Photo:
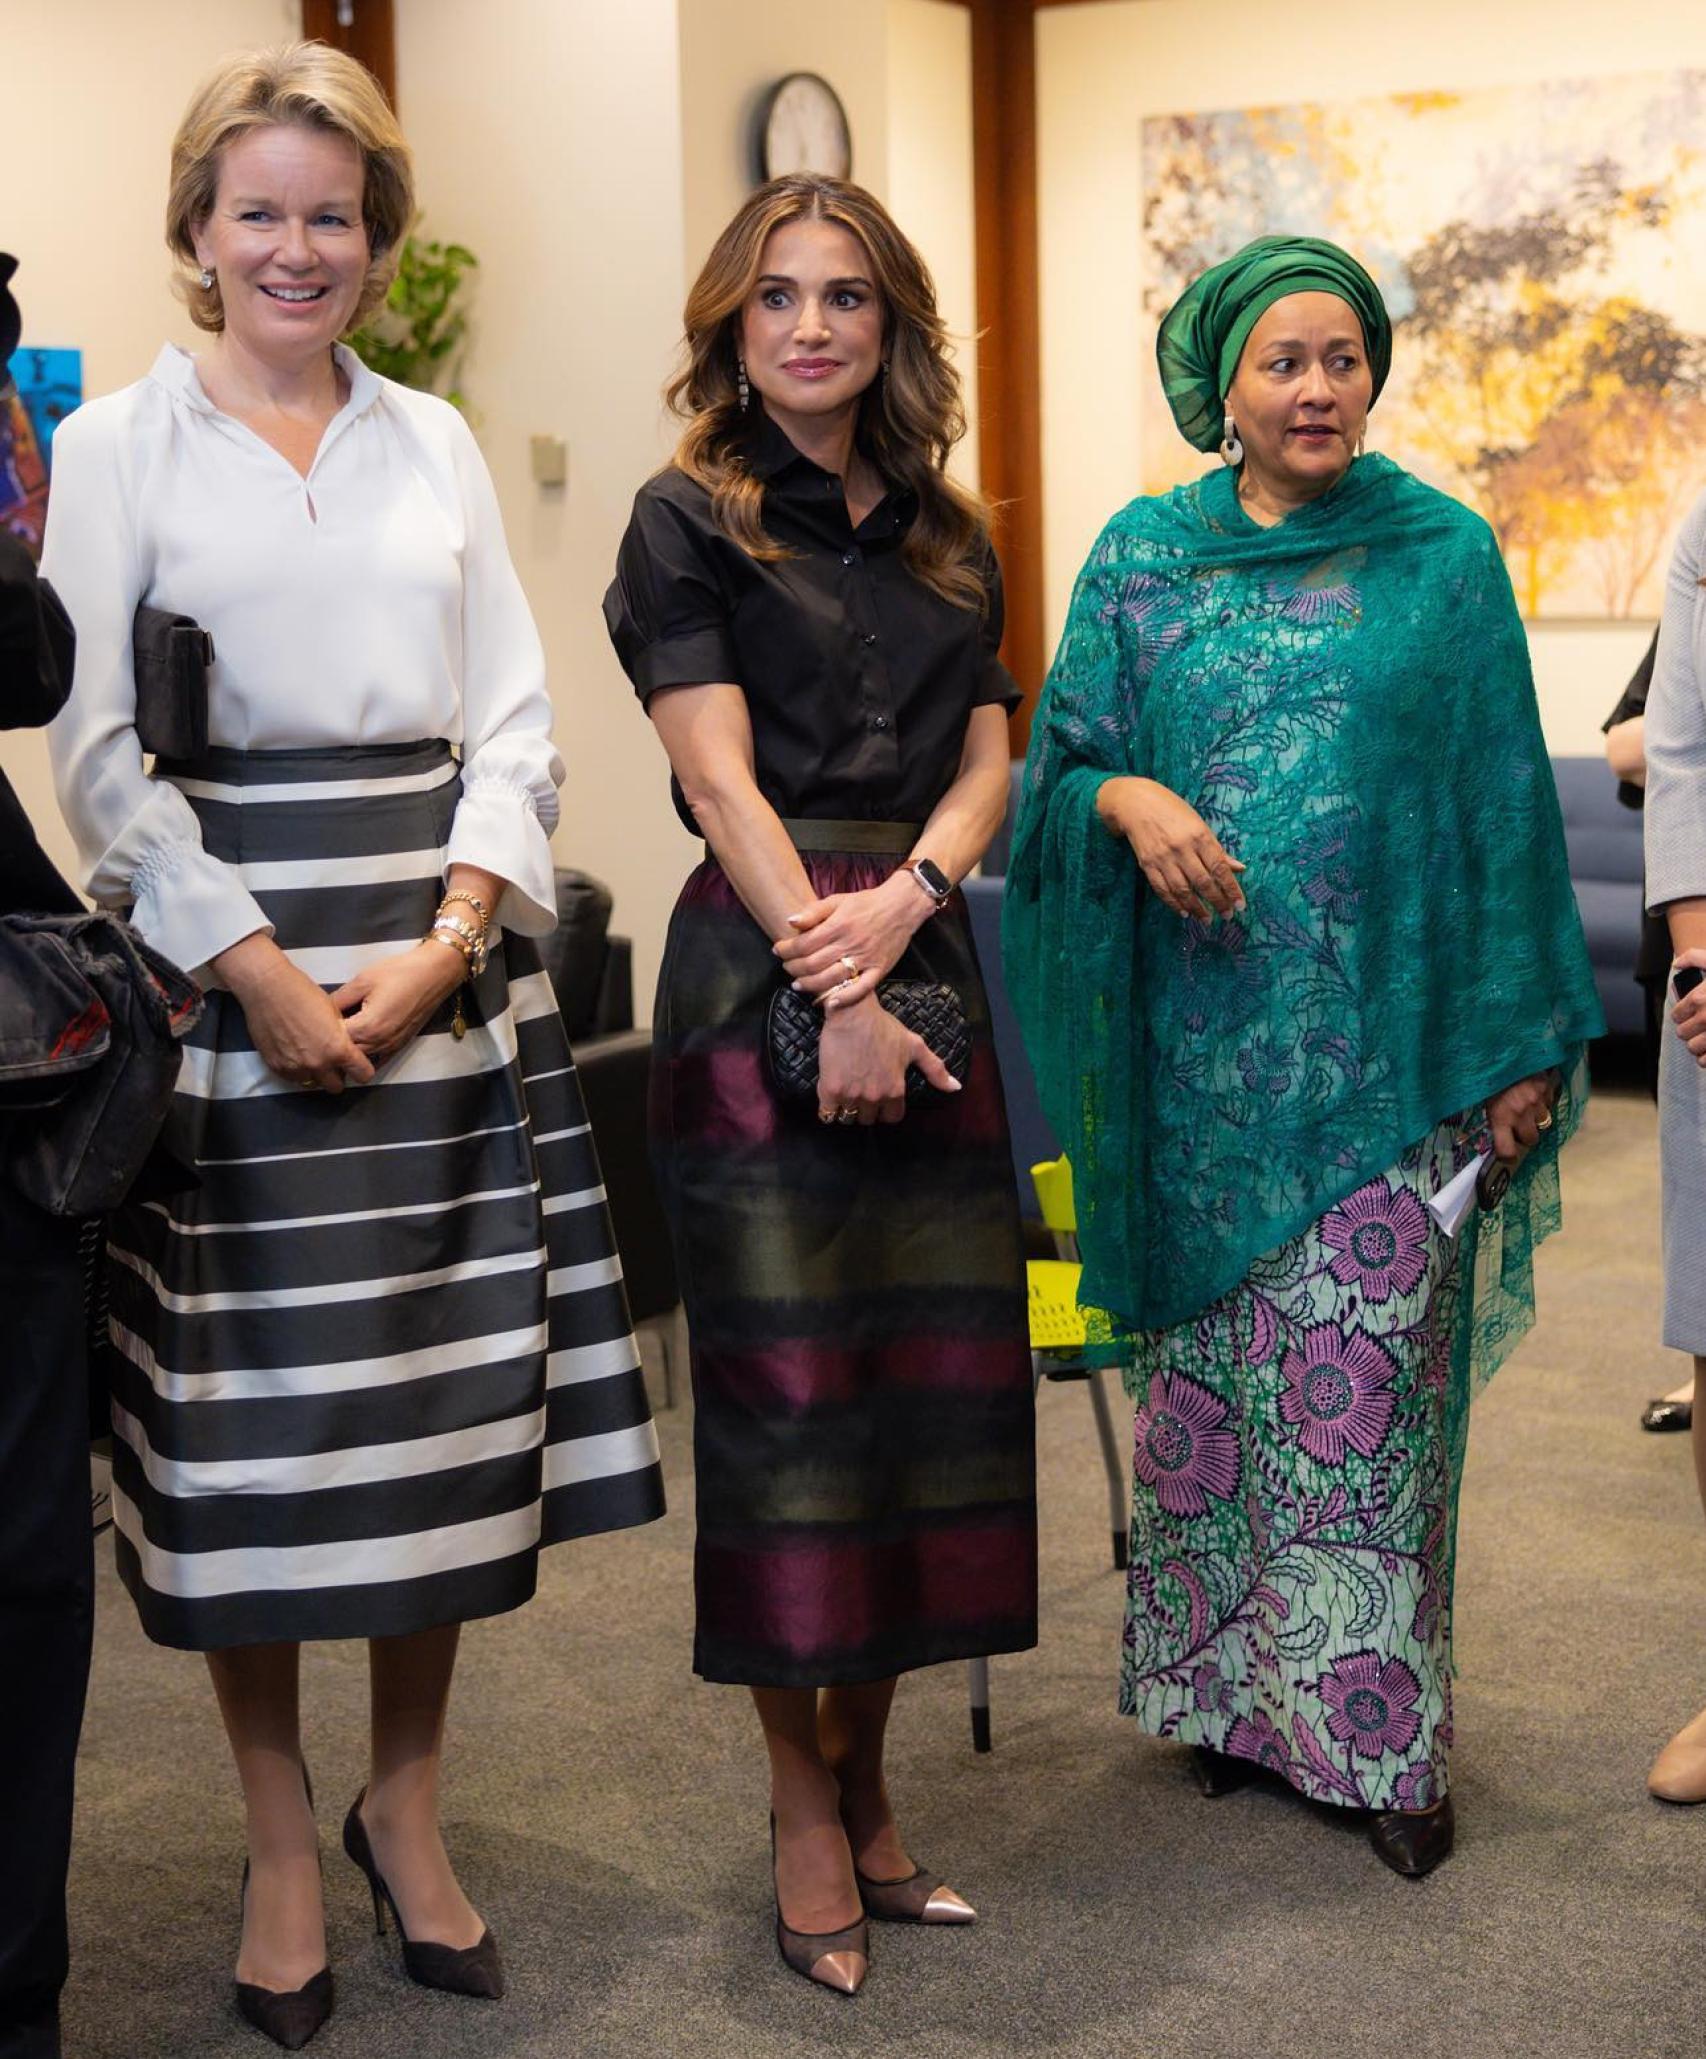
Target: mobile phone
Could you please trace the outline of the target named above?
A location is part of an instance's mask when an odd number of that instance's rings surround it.
[[[1695,965],[1678,967],[1673,976],[1673,990],[1676,998],[1680,1000],[1706,979],[1706,968]]]

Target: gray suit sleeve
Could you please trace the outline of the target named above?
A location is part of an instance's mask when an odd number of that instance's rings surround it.
[[[1644,739],[1648,772],[1644,821],[1647,906],[1655,911],[1675,900],[1706,896],[1706,590],[1699,584],[1706,573],[1706,499],[1704,495],[1688,515],[1668,574],[1656,663],[1646,711]]]

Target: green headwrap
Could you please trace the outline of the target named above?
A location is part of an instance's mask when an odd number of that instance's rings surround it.
[[[1302,292],[1327,292],[1346,302],[1359,317],[1372,371],[1374,396],[1378,398],[1391,367],[1392,325],[1376,282],[1352,256],[1329,241],[1299,236],[1262,237],[1198,277],[1162,319],[1156,350],[1165,395],[1180,431],[1197,450],[1213,451],[1222,440],[1225,396],[1254,325],[1277,300]]]

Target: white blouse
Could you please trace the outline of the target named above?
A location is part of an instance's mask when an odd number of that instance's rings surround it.
[[[188,353],[167,345],[145,380],[80,408],[57,428],[43,568],[66,605],[78,634],[73,694],[48,733],[58,794],[97,902],[134,905],[133,923],[163,955],[205,978],[208,961],[246,935],[271,927],[234,868],[204,851],[194,811],[175,786],[147,774],[136,732],[131,625],[139,602],[193,616],[213,636],[208,741],[242,750],[398,743],[438,737],[460,746],[464,782],[446,856],[506,879],[501,921],[522,934],[544,934],[556,923],[550,838],[564,769],[551,740],[542,646],[510,558],[490,477],[467,425],[448,403],[380,378],[342,345],[336,350],[351,396],[327,427],[307,478],[249,429],[211,405]]]

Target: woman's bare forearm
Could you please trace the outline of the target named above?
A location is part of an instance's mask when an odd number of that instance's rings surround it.
[[[788,919],[816,898],[798,853],[756,782],[750,720],[743,692],[732,684],[712,684],[661,690],[647,705],[693,819],[750,915],[773,943],[791,934]]]
[[[974,710],[956,778],[930,815],[911,854],[913,859],[928,858],[956,883],[970,873],[981,860],[1005,817],[1010,781],[1005,713],[998,708]]]

